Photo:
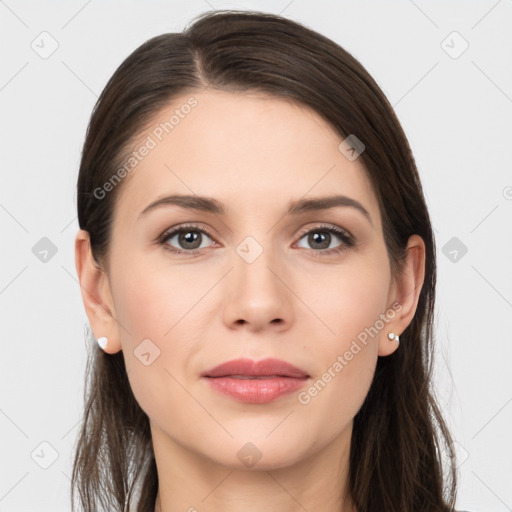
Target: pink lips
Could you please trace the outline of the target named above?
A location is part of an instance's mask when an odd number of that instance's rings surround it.
[[[203,373],[202,377],[206,379],[213,389],[242,402],[255,404],[268,403],[303,386],[309,377],[307,373],[296,367],[284,361],[276,359],[266,359],[258,361],[242,358],[221,364]]]

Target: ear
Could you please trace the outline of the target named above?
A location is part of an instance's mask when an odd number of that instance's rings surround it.
[[[395,312],[393,319],[388,322],[379,339],[379,343],[378,356],[386,356],[394,352],[398,347],[397,341],[388,339],[389,332],[399,335],[406,329],[414,317],[424,280],[425,272],[425,245],[423,240],[420,236],[415,234],[409,238],[406,250],[406,256],[403,271],[395,280],[390,290],[389,301],[394,306],[390,309]]]
[[[106,273],[93,258],[90,243],[89,232],[80,229],[75,240],[75,265],[80,284],[82,298],[92,331],[96,339],[103,336],[109,338],[105,351],[112,354],[121,351],[121,345],[118,324],[115,318],[115,312],[108,277]]]

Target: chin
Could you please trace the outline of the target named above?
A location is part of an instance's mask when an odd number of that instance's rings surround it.
[[[265,436],[255,437],[245,434],[243,442],[232,440],[228,443],[223,444],[222,452],[210,453],[209,457],[216,463],[232,470],[266,471],[285,468],[293,465],[300,461],[306,455],[303,445],[301,450],[298,451],[299,441],[295,442],[292,438],[288,437],[288,442],[284,443],[282,435],[276,435],[276,439],[265,439]],[[217,446],[222,446],[221,442]]]

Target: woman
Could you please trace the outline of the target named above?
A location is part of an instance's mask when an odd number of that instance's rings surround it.
[[[72,484],[85,510],[188,511],[274,510],[375,511],[453,511],[456,485],[453,443],[430,388],[436,272],[434,239],[418,173],[405,135],[385,95],[358,61],[332,41],[295,22],[266,13],[217,11],[202,15],[182,33],[156,36],[134,51],[114,73],[94,108],[84,145],[78,181],[78,214],[80,230],[76,238],[76,265],[89,322],[97,343],[90,355],[84,420],[76,449]]]

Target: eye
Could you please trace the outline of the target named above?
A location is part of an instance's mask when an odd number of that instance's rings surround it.
[[[179,253],[196,254],[194,253],[205,247],[202,242],[204,241],[205,236],[211,239],[210,235],[204,230],[195,225],[184,225],[177,229],[165,233],[159,238],[159,242],[168,250],[175,253]],[[176,239],[174,243],[178,245],[177,248],[168,242],[173,241],[171,240]]]
[[[306,238],[306,243],[310,244],[312,248],[314,256],[319,256],[328,255],[341,252],[355,245],[355,240],[349,233],[342,229],[334,226],[326,225],[320,225],[301,234],[301,240]],[[336,246],[331,248],[331,244],[333,241],[333,236],[342,242]]]

